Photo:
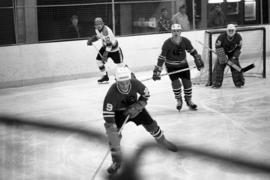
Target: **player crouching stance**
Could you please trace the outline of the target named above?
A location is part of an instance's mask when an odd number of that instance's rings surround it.
[[[240,67],[239,61],[239,57],[241,53],[242,42],[242,38],[240,34],[236,32],[236,26],[232,24],[228,24],[227,26],[226,33],[219,35],[216,41],[215,47],[218,58],[215,63],[213,73],[213,83],[212,88],[220,88],[222,85],[223,80],[224,76],[224,70],[228,61],[230,61],[236,65]],[[231,67],[230,67],[232,75],[232,78],[235,86],[240,88],[240,87],[244,86],[245,82],[245,80],[242,72],[238,72],[238,71]]]
[[[161,80],[160,76],[164,62],[165,62],[165,66],[168,73],[169,73],[183,69],[189,68],[189,66],[186,57],[186,51],[190,53],[194,58],[195,63],[198,70],[202,69],[204,67],[204,63],[201,59],[201,57],[193,47],[190,41],[186,38],[181,36],[182,29],[180,24],[173,24],[171,27],[172,37],[167,39],[164,43],[162,47],[162,51],[158,58],[158,62],[153,71],[153,80]],[[182,83],[184,87],[184,92],[185,96],[184,97],[187,105],[190,109],[195,110],[197,109],[197,105],[193,103],[191,99],[192,97],[192,86],[190,74],[190,70],[185,71],[169,75],[171,82],[172,87],[177,103],[176,108],[180,111],[182,107]]]
[[[142,125],[155,139],[158,143],[171,151],[175,152],[177,151],[177,147],[166,139],[162,131],[156,121],[152,119],[152,118],[145,108],[148,98],[150,97],[148,89],[139,81],[137,79],[131,78],[131,74],[130,70],[126,67],[118,67],[115,73],[116,79],[116,83],[112,84],[105,97],[103,107],[103,116],[106,124],[104,124],[108,138],[110,149],[113,164],[106,170],[111,174],[115,173],[121,166],[121,150],[120,145],[121,135],[119,135],[118,131],[123,125],[125,118],[129,115],[128,122],[131,121],[138,125]]]
[[[126,66],[123,62],[123,56],[122,51],[118,44],[118,42],[115,37],[112,31],[108,26],[104,25],[103,19],[99,17],[96,17],[94,23],[95,21],[95,29],[96,35],[90,37],[88,41],[87,40],[87,45],[91,46],[93,42],[97,41],[97,40],[101,39],[103,45],[100,49],[98,54],[96,58],[97,64],[103,76],[98,81],[98,83],[105,83],[109,81],[109,77],[105,67],[106,62],[109,57],[113,60],[114,63],[120,66]]]

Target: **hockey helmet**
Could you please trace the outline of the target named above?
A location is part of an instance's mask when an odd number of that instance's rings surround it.
[[[115,77],[117,82],[126,81],[131,79],[131,70],[130,72],[129,68],[125,67],[117,67],[115,73]]]
[[[95,25],[95,26],[102,25],[103,27],[104,24],[103,19],[100,17],[96,17],[94,21]]]
[[[172,24],[171,28],[172,32],[174,30],[182,30],[182,28],[180,24]]]
[[[236,26],[233,24],[228,24],[226,30],[227,35],[230,37],[234,36],[236,32]]]

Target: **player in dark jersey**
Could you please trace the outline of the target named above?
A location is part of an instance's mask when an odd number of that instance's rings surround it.
[[[231,61],[236,65],[240,67],[239,58],[241,52],[242,42],[242,38],[240,34],[236,32],[236,26],[232,24],[228,24],[227,26],[226,33],[224,33],[218,36],[215,46],[217,52],[218,49],[224,49],[225,57],[228,61]],[[224,74],[224,70],[226,66],[226,62],[223,61],[224,58],[218,58],[215,63],[213,73],[213,83],[212,87],[215,88],[220,88],[222,85]],[[243,73],[238,71],[231,67],[230,66],[233,81],[236,87],[240,87],[244,86],[245,82],[243,75]]]
[[[131,74],[130,70],[126,67],[118,67],[115,74],[116,78],[116,83],[112,84],[105,97],[103,107],[103,116],[106,124],[104,124],[108,138],[113,164],[107,169],[108,173],[112,174],[116,172],[119,168],[121,164],[121,152],[120,145],[121,135],[118,134],[118,131],[121,127],[126,117],[129,115],[129,119],[128,122],[131,121],[138,125],[142,125],[155,139],[157,143],[170,150],[174,152],[177,152],[177,147],[166,139],[162,131],[157,123],[149,114],[145,108],[148,98],[150,97],[148,89],[139,81],[137,79],[131,78]]]
[[[186,38],[181,36],[182,29],[180,24],[173,24],[171,27],[172,37],[167,39],[164,43],[162,47],[162,51],[158,58],[158,62],[154,69],[153,74],[153,80],[160,80],[160,76],[162,69],[163,64],[165,63],[165,66],[168,73],[174,72],[182,69],[189,68],[186,56],[186,51],[194,57],[196,66],[199,70],[203,68],[204,64],[201,57],[193,47],[190,41]],[[196,110],[198,106],[191,101],[192,95],[192,86],[190,74],[189,70],[181,72],[169,75],[171,82],[172,87],[177,103],[176,108],[180,111],[182,107],[183,102],[182,101],[182,84],[184,88],[184,97],[187,105],[191,109]]]

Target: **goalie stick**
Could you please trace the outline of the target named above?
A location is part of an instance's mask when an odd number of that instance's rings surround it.
[[[182,69],[168,73],[161,74],[160,77],[168,75],[175,74],[177,73],[187,71],[195,68],[197,67],[191,67],[193,68],[188,68]],[[145,82],[144,81],[152,80],[152,76],[151,78],[147,78],[139,81]]]
[[[94,173],[91,179],[92,180],[94,180],[96,176],[100,170],[103,164],[110,152],[110,150],[108,150],[104,156],[102,160]],[[121,133],[123,129],[125,124],[126,124],[129,119],[130,115],[128,115],[125,119],[122,126],[121,127],[118,132],[119,135]]]
[[[244,73],[245,72],[249,71],[249,70],[254,68],[255,66],[253,63],[243,68],[240,67],[232,62],[233,61],[228,60],[226,64],[235,69],[236,71]],[[215,51],[203,43],[197,40],[198,43],[205,47],[209,50],[217,55],[216,51]]]

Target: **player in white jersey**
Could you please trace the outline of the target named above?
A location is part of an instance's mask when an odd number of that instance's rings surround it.
[[[100,39],[102,40],[102,45],[96,58],[98,67],[102,73],[103,76],[98,81],[98,83],[104,83],[109,81],[109,77],[105,67],[105,63],[106,63],[108,58],[110,57],[113,61],[113,62],[119,66],[125,66],[123,62],[123,56],[121,48],[119,46],[114,34],[110,28],[104,24],[103,20],[101,17],[97,17],[96,19],[95,17],[95,29],[96,35],[90,37],[87,43],[87,45],[91,46],[93,42],[94,42]]]

